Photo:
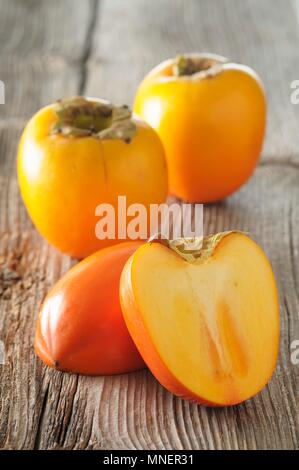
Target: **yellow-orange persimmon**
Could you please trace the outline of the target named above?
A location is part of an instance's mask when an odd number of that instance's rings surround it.
[[[261,248],[247,236],[241,233],[228,232],[205,238],[202,247],[189,252],[184,243],[178,245],[171,241],[168,245],[155,242],[146,243],[135,252],[125,265],[120,281],[121,304],[128,329],[146,363],[158,380],[170,391],[179,396],[201,403],[217,406],[238,404],[258,393],[269,380],[275,367],[279,345],[279,306],[275,279],[269,262]]]
[[[164,145],[169,171],[170,192],[183,199],[193,202],[210,202],[220,200],[237,190],[251,175],[258,161],[264,137],[266,117],[266,102],[263,87],[260,80],[254,71],[246,66],[229,62],[222,57],[210,54],[189,54],[165,61],[152,70],[142,81],[135,98],[134,111],[157,131]]]
[[[96,236],[95,229],[98,218],[95,213],[97,207],[102,203],[111,204],[117,213],[117,196],[126,196],[128,205],[141,202],[146,208],[152,203],[163,203],[167,195],[167,172],[163,147],[157,134],[149,126],[138,119],[133,118],[127,107],[116,107],[104,101],[77,97],[50,105],[39,111],[29,122],[25,129],[20,142],[18,154],[18,176],[22,196],[30,216],[40,233],[52,244],[63,252],[78,257],[84,257],[103,247],[117,243],[118,240],[100,239]]]
[[[142,244],[138,242],[126,242],[100,250],[79,263],[66,273],[51,290],[47,296],[40,310],[37,322],[35,341],[35,350],[38,356],[48,365],[60,370],[93,375],[124,373],[144,367],[145,365],[134,344],[127,330],[122,314],[119,299],[119,280],[124,264],[133,253]]]

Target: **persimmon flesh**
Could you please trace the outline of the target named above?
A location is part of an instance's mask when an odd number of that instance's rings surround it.
[[[35,350],[37,354],[47,365],[60,370],[83,374],[96,375],[123,373],[142,368],[145,365],[134,344],[127,330],[122,314],[119,299],[119,280],[124,264],[132,254],[141,244],[140,242],[126,242],[98,251],[76,265],[63,276],[48,294],[40,310],[37,323],[35,341]]]
[[[257,74],[249,67],[229,62],[225,58],[211,54],[189,54],[176,59],[170,59],[162,63],[152,70],[142,81],[135,96],[134,111],[157,131],[164,145],[168,167],[170,192],[183,200],[206,203],[220,200],[230,195],[248,180],[257,164],[261,151],[264,137],[266,121],[266,101],[263,86]]]
[[[269,380],[275,367],[279,342],[279,310],[276,284],[270,263],[259,246],[246,235],[239,233],[227,233],[207,240],[207,249],[193,262],[188,261],[168,247],[156,242],[147,243],[136,251],[126,264],[121,279],[121,303],[126,323],[133,339],[148,366],[159,381],[170,391],[177,395],[196,402],[216,406],[234,405],[252,397],[262,389]]]

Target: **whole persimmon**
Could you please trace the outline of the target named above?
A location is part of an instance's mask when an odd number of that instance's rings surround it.
[[[64,275],[51,290],[43,303],[38,316],[35,340],[35,350],[38,356],[49,366],[60,370],[83,374],[96,375],[123,373],[146,367],[129,334],[122,316],[119,298],[119,281],[124,264],[128,259],[141,244],[141,242],[127,242],[100,250],[77,264]]]
[[[115,238],[97,238],[95,230],[97,221],[96,208],[102,203],[112,205],[117,214],[118,196],[126,196],[127,204],[139,203],[144,205],[146,209],[153,203],[159,204],[165,201],[168,189],[167,171],[163,147],[157,134],[149,125],[132,116],[128,107],[116,107],[106,101],[76,97],[52,104],[40,110],[28,123],[21,138],[18,154],[18,176],[21,193],[26,207],[36,227],[48,241],[63,252],[78,258],[82,258],[100,249],[121,241],[117,236],[118,230],[116,219]]]
[[[134,111],[157,131],[164,145],[168,165],[170,192],[178,197],[191,202],[214,202],[229,196],[248,180],[258,161],[264,138],[266,118],[266,101],[263,86],[257,74],[249,67],[229,62],[223,57],[211,54],[188,54],[165,61],[152,70],[141,83],[135,97]]]
[[[222,406],[238,404],[258,393],[270,379],[275,368],[279,346],[279,305],[276,283],[271,266],[262,249],[246,234],[235,232],[225,232],[198,240],[198,248],[193,238],[192,249],[186,239],[158,242],[149,242],[138,248],[127,262],[121,276],[120,287],[121,305],[128,329],[145,362],[162,385],[176,395],[196,402],[214,406]]]

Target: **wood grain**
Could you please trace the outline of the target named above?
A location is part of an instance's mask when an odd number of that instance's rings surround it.
[[[299,68],[297,49],[298,31],[293,1],[277,0],[274,9],[271,0],[200,0],[127,0],[100,1],[60,0],[0,0],[0,79],[6,83],[6,106],[0,106],[0,339],[5,342],[7,356],[5,365],[0,367],[0,448],[15,449],[52,449],[57,448],[80,449],[289,449],[298,448],[299,437],[298,416],[298,368],[290,363],[290,342],[299,338],[299,200],[298,109],[289,103],[290,83]],[[19,196],[15,168],[15,159],[17,144],[23,124],[39,107],[59,97],[80,93],[105,97],[120,102],[132,102],[134,91],[141,77],[159,61],[179,52],[190,50],[210,50],[250,64],[256,68],[264,79],[269,98],[269,127],[262,163],[248,184],[224,203],[205,207],[204,224],[206,233],[235,228],[249,231],[264,248],[272,262],[279,286],[282,330],[280,360],[272,381],[257,397],[237,407],[222,409],[211,409],[191,404],[175,397],[162,388],[147,370],[119,376],[95,378],[64,374],[47,368],[35,357],[32,346],[36,314],[46,292],[74,261],[54,250],[37,234],[28,218]]]

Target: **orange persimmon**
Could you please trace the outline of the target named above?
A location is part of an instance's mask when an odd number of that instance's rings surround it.
[[[95,232],[97,220],[96,209],[101,203],[110,204],[117,213],[118,196],[126,196],[128,206],[134,203],[143,204],[147,210],[151,203],[159,204],[165,201],[168,189],[167,171],[163,147],[157,134],[147,124],[132,116],[127,107],[116,107],[102,100],[78,97],[55,103],[40,110],[28,123],[21,138],[18,154],[18,176],[21,193],[27,210],[36,227],[47,240],[61,251],[76,257],[82,258],[102,248],[123,241],[116,239],[98,239]]]
[[[177,395],[196,402],[214,406],[221,406],[237,404],[253,396],[261,390],[269,380],[275,368],[279,345],[279,305],[276,285],[271,265],[260,247],[246,235],[238,232],[225,232],[220,234],[204,238],[202,247],[188,251],[188,246],[174,242],[164,243],[150,242],[137,249],[127,262],[121,276],[120,287],[121,305],[128,329],[146,363],[158,380],[170,391]]]
[[[126,242],[98,251],[76,265],[65,274],[52,289],[47,296],[38,315],[35,340],[35,350],[37,355],[48,365],[60,370],[92,375],[113,374],[122,373],[139,369],[145,366],[127,330],[122,314],[119,299],[119,280],[124,264],[133,253],[140,246],[142,242]]]
[[[170,193],[190,202],[211,202],[221,200],[235,191],[250,177],[258,161],[264,137],[266,117],[266,101],[262,83],[254,71],[246,66],[228,62],[225,58],[211,54],[188,54],[161,63],[146,76],[140,85],[135,98],[134,111],[157,131],[164,145],[169,172]]]

